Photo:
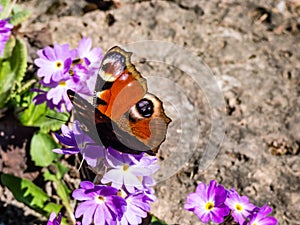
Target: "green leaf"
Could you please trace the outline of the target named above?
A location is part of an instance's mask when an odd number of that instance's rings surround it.
[[[47,170],[43,173],[43,176],[46,182],[47,181],[56,181],[57,179],[56,175],[55,175],[49,172],[51,171]]]
[[[3,8],[3,10],[9,5],[11,1],[9,0],[0,0],[0,4]]]
[[[31,181],[24,178],[22,179],[9,174],[2,174],[1,176],[1,180],[2,184],[8,187],[9,189],[13,194],[16,200],[20,202],[22,202],[28,206],[34,209],[38,212],[42,214],[48,218],[51,212],[55,212],[57,215],[59,211],[60,212],[63,206],[55,203],[49,202],[48,202],[50,198],[42,189],[38,187],[33,183]],[[67,224],[65,217],[63,220],[65,222],[62,224]]]
[[[12,55],[10,59],[11,67],[12,68],[15,75],[15,81],[20,83],[25,75],[26,70],[27,66],[27,51],[26,44],[21,39],[17,38],[16,40],[16,44],[13,50]]]
[[[55,111],[48,108],[47,109],[46,103],[40,104],[41,105],[36,105],[32,102],[27,109],[21,114],[20,119],[23,125],[28,126],[33,126],[40,127],[41,132],[46,133],[47,133],[52,130],[53,131],[59,130],[62,124],[63,124],[67,121],[69,117],[69,113],[60,113]]]
[[[20,118],[19,118],[22,124],[26,126],[35,126],[37,120],[41,117],[43,117],[47,110],[46,103],[41,104],[37,105],[36,105],[32,102],[26,110],[21,114]]]
[[[16,44],[16,39],[12,36],[11,35],[8,41],[5,46],[4,53],[2,59],[0,57],[0,108],[2,108],[9,99],[12,87],[13,87],[13,76],[11,76],[13,73],[9,60],[10,55],[11,56],[13,49]]]
[[[21,94],[22,94],[30,90],[30,88],[38,81],[35,79],[31,79],[23,83],[22,84],[20,87],[17,88],[19,88],[18,93]]]
[[[24,203],[32,208],[39,210],[43,208],[45,204],[49,197],[42,189],[38,187],[33,183],[30,180],[23,178],[22,179],[9,174],[2,174],[1,176],[1,180],[2,184],[3,184],[9,188],[9,189],[13,194],[16,200],[17,200]]]
[[[69,117],[69,113],[60,113],[55,111],[48,108],[45,103],[38,105],[33,104],[35,103],[31,103],[27,109],[20,115],[20,120],[23,125],[28,126],[33,126],[40,127],[40,131],[44,133],[48,133],[50,130],[55,131],[60,129],[61,125],[68,121]]]
[[[10,2],[10,0],[0,0],[0,4],[2,7],[3,8],[1,12],[0,13],[0,19],[6,19],[7,15],[8,17],[8,12],[7,12]]]
[[[18,11],[16,12],[14,9],[13,14],[10,19],[9,23],[13,24],[15,26],[21,23],[26,20],[30,16],[30,12],[26,10]]]
[[[66,166],[59,162],[56,162],[55,164],[57,168],[57,172],[56,175],[58,179],[62,179],[65,173],[66,174],[69,170]]]
[[[35,126],[39,126],[41,131],[42,132],[47,133],[52,130],[53,131],[59,130],[62,124],[64,124],[68,121],[69,117],[69,113],[66,112],[62,113],[57,112],[48,108],[46,108],[46,110],[45,114],[38,118],[33,125]]]
[[[60,198],[61,198],[64,203],[68,203],[69,199],[69,195],[71,192],[68,188],[65,183],[63,183],[60,179],[57,183],[58,187],[57,185],[57,193]]]
[[[15,111],[18,117],[24,112],[24,109],[27,109],[32,102],[32,94],[33,94],[30,90],[36,82],[35,78],[21,83],[21,86],[18,86],[18,88],[15,92],[11,93],[10,98],[10,104],[14,106],[15,106],[16,110]]]
[[[57,213],[55,214],[57,215],[60,211],[62,209],[62,205],[56,204],[51,202],[49,203],[43,208],[45,212],[47,212],[49,215],[53,212]]]
[[[61,225],[69,225],[71,223],[67,222],[66,218],[62,217]]]
[[[13,90],[12,89],[17,83],[21,83],[22,80],[25,75],[27,64],[27,51],[26,46],[22,40],[16,38],[16,42],[14,47],[12,51],[12,55],[5,60],[2,61],[0,69],[0,88],[1,86],[0,95],[0,108],[2,108],[9,99],[10,95]]]
[[[14,5],[13,6],[13,12],[14,14],[19,12],[24,11],[22,7],[20,5],[16,4]]]
[[[16,43],[16,39],[15,37],[11,35],[9,39],[6,43],[3,56],[2,58],[5,59],[9,58],[11,55],[14,47]]]
[[[52,148],[53,149],[58,147],[58,145],[53,139],[50,135],[42,133],[38,133],[33,136],[33,137],[31,141],[30,148],[30,152],[31,158],[34,162],[36,166],[46,167],[51,164],[54,160],[58,158],[58,155],[52,152]]]
[[[9,99],[12,86],[12,82],[13,81],[9,82],[6,81],[10,81],[10,76],[12,73],[9,62],[5,61],[4,60],[1,64],[0,73],[0,109],[4,107],[5,104]]]

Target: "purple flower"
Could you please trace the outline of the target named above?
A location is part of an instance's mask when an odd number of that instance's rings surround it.
[[[52,109],[56,108],[58,112],[62,112],[66,110],[70,112],[73,107],[73,105],[69,98],[67,94],[67,90],[70,89],[76,92],[81,94],[92,95],[92,93],[88,88],[86,82],[77,79],[77,75],[73,77],[69,77],[68,79],[63,80],[58,83],[53,82],[49,84],[43,84],[46,86],[51,88],[48,92],[41,90],[37,89],[33,89],[31,90],[40,93],[32,100],[36,104],[42,104],[43,102],[47,102],[47,106]]]
[[[83,38],[80,42],[77,49],[70,50],[68,44],[62,45],[55,44],[53,48],[48,46],[37,52],[39,58],[34,61],[39,68],[37,73],[38,77],[44,78],[41,82],[43,86],[50,87],[50,89],[45,98],[44,93],[40,96],[36,96],[34,100],[37,104],[39,103],[47,102],[47,106],[50,106],[60,112],[67,110],[69,112],[72,108],[72,104],[67,95],[67,90],[70,89],[80,94],[91,96],[93,95],[94,87],[97,76],[97,71],[100,65],[103,56],[100,48],[91,49],[92,43],[91,38]],[[79,60],[74,57],[79,56]]]
[[[76,55],[76,51],[70,50],[68,44],[61,45],[55,44],[53,48],[48,46],[41,50],[37,51],[39,58],[34,60],[34,62],[39,68],[37,72],[38,77],[42,77],[45,84],[49,84],[53,82],[59,83],[60,81],[64,80],[70,76],[69,71],[71,67],[72,61]]]
[[[154,200],[156,198],[154,195],[154,191],[151,187],[155,185],[156,183],[152,176],[160,167],[158,163],[157,162],[157,157],[154,156],[142,155],[143,156],[140,160],[140,164],[143,165],[152,171],[151,174],[151,176],[147,175],[144,175],[142,178],[142,182],[144,189],[147,193],[149,192],[151,196],[154,196]]]
[[[47,223],[47,225],[59,225],[61,224],[62,216],[60,212],[57,217],[56,219],[56,213],[54,212],[53,211],[50,215],[49,219]]]
[[[232,215],[235,221],[239,223],[239,224],[243,224],[245,222],[245,218],[247,218],[250,214],[250,213],[256,206],[250,203],[248,197],[244,196],[239,196],[239,195],[233,188],[228,194],[228,196],[225,202],[225,206],[226,204],[232,211]]]
[[[10,35],[11,35],[11,31],[13,27],[14,26],[10,24],[9,25],[8,20],[0,20],[0,57],[3,56],[4,51],[5,47],[6,44],[9,39]]]
[[[59,112],[63,112],[67,109],[66,108],[65,104],[62,99],[56,104],[54,104],[52,100],[48,100],[47,97],[48,92],[45,91],[40,89],[35,88],[31,89],[32,92],[36,92],[38,93],[32,100],[34,104],[38,105],[43,103],[46,102],[47,107],[48,107],[53,110],[54,109],[55,109]],[[70,106],[69,107],[70,109]]]
[[[104,147],[95,144],[95,142],[87,135],[82,131],[80,127],[80,123],[78,121],[74,121],[73,123],[72,130],[69,129],[66,125],[62,125],[61,128],[62,134],[63,136],[56,134],[55,135],[60,143],[61,143],[67,147],[59,149],[53,149],[52,151],[59,154],[75,154],[80,153],[84,156],[83,157],[91,167],[96,167],[98,163],[98,161],[102,158],[104,158],[104,151],[105,151]]]
[[[157,157],[147,156],[143,154],[137,155],[133,155],[120,152],[108,147],[107,151],[106,160],[108,164],[109,169],[107,173],[106,172],[101,181],[103,183],[111,183],[111,187],[112,186],[119,189],[123,187],[130,193],[135,193],[136,189],[141,190],[145,189],[145,186],[143,184],[143,178],[147,178],[153,174],[156,170],[157,166],[152,165],[157,162]]]
[[[51,102],[55,105],[59,105],[62,101],[65,104],[67,111],[72,111],[70,110],[74,107],[73,106],[67,94],[67,90],[70,89],[74,90],[75,89],[77,84],[75,83],[73,79],[66,79],[68,80],[64,80],[60,81],[58,85],[57,84],[53,84],[53,86],[48,92],[46,96],[47,96],[47,100]]]
[[[122,197],[118,196],[118,189],[108,186],[99,185],[95,185],[91,182],[87,181],[83,181],[80,185],[80,188],[74,191],[72,195],[76,200],[84,201],[76,208],[75,217],[79,219],[82,215],[82,225],[88,225],[93,223],[99,225],[112,225],[117,223],[122,217],[126,209],[126,201]]]
[[[91,77],[89,74],[89,70],[84,66],[81,64],[77,64],[73,66],[72,71],[73,72],[72,79],[76,82],[76,86],[74,87],[68,88],[71,89],[78,93],[86,95],[93,96],[93,91],[95,83],[94,82],[93,88],[90,88],[87,83],[90,79]],[[97,76],[95,75],[96,73],[94,75],[95,79]],[[98,61],[98,64],[100,64],[100,61]]]
[[[80,92],[81,93],[88,95],[93,95],[94,90],[97,76],[97,73],[99,69],[103,56],[101,48],[95,48],[91,49],[92,45],[92,41],[91,38],[87,38],[85,37],[79,42],[77,50],[77,54],[79,58],[82,63],[78,65],[84,66],[85,70],[85,81],[84,79],[85,85],[80,85],[90,91],[90,93],[84,93],[82,89]],[[74,67],[74,72],[76,73],[75,69]]]
[[[211,220],[216,223],[221,223],[224,221],[224,217],[228,215],[230,212],[229,208],[224,204],[227,196],[227,192],[222,185],[217,185],[216,181],[212,180],[207,187],[204,183],[200,183],[197,187],[196,192],[188,195],[184,208],[189,211],[193,211],[196,215],[203,223],[207,223]]]
[[[125,199],[127,203],[127,207],[125,212],[121,220],[118,224],[119,225],[136,225],[141,224],[143,218],[147,217],[147,212],[151,211],[150,210],[150,202],[154,200],[148,196],[148,195],[141,191],[137,191],[136,193],[127,195]]]
[[[249,219],[250,219],[249,223],[244,222],[246,223],[243,224],[252,225],[275,225],[277,224],[277,220],[273,217],[267,216],[272,212],[272,208],[271,208],[266,205],[264,205],[264,206],[257,210],[258,211],[254,210],[254,212],[250,215]]]
[[[93,75],[96,69],[96,71],[99,69],[101,60],[103,59],[102,51],[101,48],[97,48],[91,49],[92,47],[92,42],[91,38],[89,38],[83,37],[81,41],[79,42],[77,50],[78,57],[83,60],[90,70],[93,70],[88,74]]]
[[[62,104],[54,105],[52,101],[47,101],[47,93],[46,91],[35,88],[32,88],[31,91],[33,92],[37,92],[38,94],[34,97],[32,101],[33,101],[34,104],[38,105],[43,103],[46,102],[48,108],[49,107],[51,109],[57,108],[58,111],[63,111],[63,107]]]

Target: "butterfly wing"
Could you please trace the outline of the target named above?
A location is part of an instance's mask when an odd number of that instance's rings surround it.
[[[137,154],[141,152],[146,152],[152,155],[156,153],[160,145],[165,139],[167,127],[171,120],[165,114],[162,106],[162,102],[154,95],[147,93],[147,86],[146,81],[136,69],[130,60],[131,54],[118,47],[112,47],[105,55],[102,61],[97,77],[95,88],[94,105],[91,104],[81,97],[68,90],[68,94],[74,105],[76,117],[79,121],[85,124],[88,135],[92,138],[99,144],[108,147],[110,146],[122,152]]]
[[[137,104],[130,109],[129,114],[129,124],[131,131],[137,139],[144,143],[149,147],[150,147],[153,152],[156,153],[161,144],[165,139],[167,131],[168,125],[172,120],[164,113],[162,102],[155,96],[149,93],[147,93],[141,101],[147,102],[148,101],[150,102],[153,108],[153,112],[150,114],[144,114],[138,110],[139,104]]]
[[[105,55],[102,61],[98,75],[95,90],[99,91],[95,93],[98,101],[95,103],[100,112],[101,112],[115,121],[121,117],[125,113],[143,97],[147,91],[146,81],[136,69],[130,60],[131,53],[125,51],[118,47],[112,47]]]

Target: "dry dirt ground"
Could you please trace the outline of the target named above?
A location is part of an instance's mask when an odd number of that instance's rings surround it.
[[[180,81],[180,72],[174,70],[178,76],[176,82],[180,83],[183,92],[187,92],[190,97],[190,103],[198,109],[203,118],[191,126],[200,127],[202,136],[192,158],[170,177],[156,186],[157,200],[152,207],[151,212],[169,224],[201,224],[193,214],[184,210],[183,207],[187,193],[194,191],[197,183],[201,181],[208,183],[211,179],[215,179],[227,188],[234,187],[241,195],[247,195],[257,205],[269,204],[274,210],[273,214],[281,225],[293,225],[300,224],[300,98],[300,0],[219,0],[127,1],[115,1],[113,5],[107,3],[96,6],[85,1],[57,0],[40,1],[34,0],[27,0],[21,2],[22,6],[32,11],[32,16],[21,28],[28,43],[31,63],[35,56],[36,49],[52,43],[69,43],[75,47],[82,36],[92,37],[94,46],[102,47],[104,51],[115,45],[147,40],[157,40],[171,42],[200,57],[210,67],[222,89],[225,107],[223,112],[226,124],[225,138],[221,144],[219,154],[208,168],[203,169],[199,163],[205,147],[212,122],[206,119],[209,110],[202,95],[193,91],[193,83]],[[13,215],[11,211],[16,209],[19,220],[27,222],[23,224],[33,224],[36,219],[30,210],[15,201],[9,194],[8,190],[1,188],[1,208],[4,212],[0,217],[7,224],[14,224]],[[158,71],[168,74],[172,80],[173,68],[161,68],[155,64],[146,64],[146,69],[150,74]],[[167,140],[161,151],[175,145]],[[8,167],[2,154],[1,168]],[[184,115],[181,123],[185,123]],[[167,157],[161,153],[161,158]]]

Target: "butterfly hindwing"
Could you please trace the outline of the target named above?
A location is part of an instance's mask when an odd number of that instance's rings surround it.
[[[73,90],[68,90],[67,93],[73,104],[74,108],[73,112],[74,114],[74,119],[78,120],[84,126],[83,130],[98,144],[107,147],[112,147],[123,152],[129,153],[138,154],[142,152],[148,152],[149,154],[153,154],[150,148],[130,134],[120,129],[118,125],[108,117],[102,113],[90,103],[79,95],[72,91]]]

